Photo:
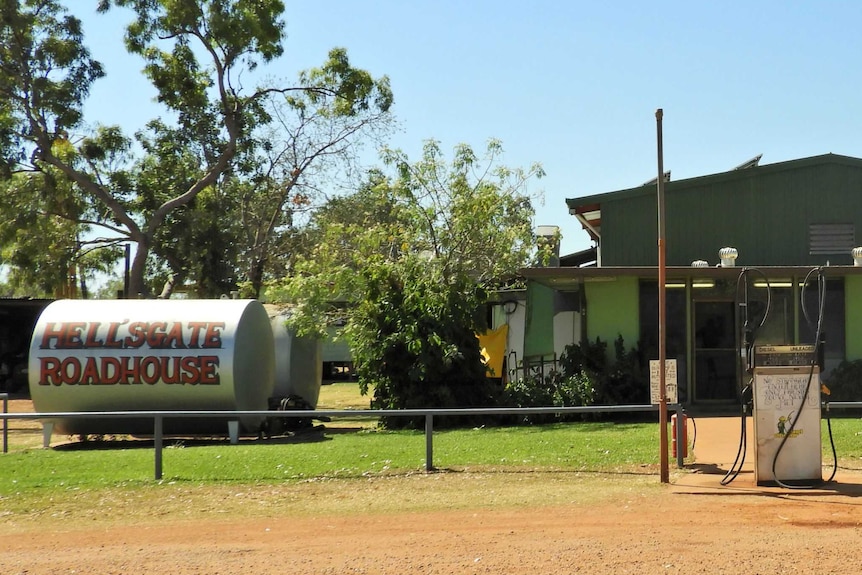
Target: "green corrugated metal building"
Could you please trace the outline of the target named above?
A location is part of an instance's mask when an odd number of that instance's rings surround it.
[[[741,253],[739,265],[847,265],[852,263],[850,249],[855,246],[855,232],[862,228],[862,159],[829,154],[820,156],[724,172],[665,184],[667,265],[689,265],[693,260],[706,259],[715,264],[718,248],[732,245]],[[603,266],[657,266],[657,225],[656,188],[654,184],[620,191],[566,200],[570,213],[581,216],[588,212],[600,212],[600,232],[595,235]]]
[[[667,356],[679,360],[680,396],[689,403],[702,404],[734,402],[742,379],[740,355],[742,324],[738,278],[744,269],[750,288],[750,310],[766,308],[766,281],[771,285],[770,315],[758,335],[758,344],[813,343],[813,331],[805,319],[801,296],[816,310],[816,292],[803,283],[811,269],[822,265],[827,287],[827,307],[825,317],[827,372],[846,359],[862,359],[862,275],[862,267],[854,267],[851,250],[862,242],[862,159],[830,154],[761,166],[757,158],[731,171],[665,183],[665,201],[668,325]],[[569,210],[595,242],[595,265],[579,267],[533,268],[521,270],[528,280],[579,302],[577,331],[579,340],[602,339],[610,344],[621,334],[629,348],[638,345],[648,358],[657,358],[657,298],[658,292],[657,195],[655,182],[638,187],[566,200]],[[545,292],[539,306],[530,310],[525,346],[536,355],[551,347],[559,349],[561,342],[547,342],[555,312]],[[719,267],[719,250],[730,245],[739,253],[734,267]]]

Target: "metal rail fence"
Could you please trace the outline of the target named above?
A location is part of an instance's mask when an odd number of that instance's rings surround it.
[[[504,415],[559,414],[608,413],[629,413],[658,411],[658,405],[634,405],[567,407],[495,408],[449,409],[361,410],[211,411],[147,411],[7,413],[7,398],[3,396],[4,408],[0,416],[3,420],[3,453],[8,452],[8,420],[15,419],[49,422],[53,419],[68,418],[109,419],[145,418],[153,420],[154,460],[154,474],[156,481],[163,478],[164,420],[172,418],[216,418],[229,420],[231,441],[235,443],[239,419],[246,417],[267,417],[317,419],[340,417],[424,417],[425,423],[424,431],[426,448],[425,465],[426,472],[434,470],[433,459],[433,420],[435,416]],[[676,417],[676,437],[682,437],[683,417]],[[678,404],[668,404],[668,410],[680,414],[684,408]],[[681,448],[677,452],[677,466],[683,467],[683,454]]]

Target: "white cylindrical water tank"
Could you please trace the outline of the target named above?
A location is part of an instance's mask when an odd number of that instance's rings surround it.
[[[284,398],[292,396],[299,396],[312,408],[317,408],[322,381],[322,340],[312,337],[298,337],[295,331],[287,326],[288,312],[276,312],[271,319],[275,351],[275,381],[273,391],[275,397]]]
[[[36,412],[137,411],[234,411],[267,410],[274,379],[274,355],[273,336],[268,315],[257,300],[60,300],[49,305],[38,319],[31,341],[29,360],[29,387]],[[56,431],[68,434],[153,433],[153,419],[60,418],[54,421]],[[226,430],[225,420],[189,417],[164,419],[165,433],[218,433]],[[243,430],[251,432],[258,430],[263,418],[240,418]]]

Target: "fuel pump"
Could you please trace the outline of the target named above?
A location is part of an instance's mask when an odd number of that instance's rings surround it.
[[[771,305],[771,290],[767,281],[767,302],[759,322],[752,322],[747,277],[753,270],[743,269],[737,283],[737,301],[740,311],[742,330],[741,354],[747,385],[742,388],[741,400],[742,406],[740,445],[736,459],[721,483],[726,485],[735,479],[742,467],[746,454],[746,416],[751,413],[754,419],[755,476],[758,485],[775,484],[789,488],[813,488],[823,483],[822,470],[820,420],[821,385],[819,377],[823,362],[823,334],[821,329],[825,302],[825,279],[821,268],[815,268],[804,278],[802,294],[802,307],[805,317],[815,334],[815,345],[755,345],[758,330],[765,324]],[[818,311],[815,324],[806,307],[805,289],[815,273],[818,281]],[[836,458],[833,471],[828,481],[833,480],[837,467]],[[829,424],[829,435],[832,442],[831,424]]]
[[[753,406],[755,442],[755,473],[757,484],[811,485],[822,480],[820,391],[819,368],[816,359],[816,346],[811,345],[756,346],[754,353],[753,384]]]

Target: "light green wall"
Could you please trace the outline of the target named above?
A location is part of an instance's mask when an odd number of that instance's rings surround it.
[[[554,354],[553,325],[554,310],[553,299],[554,290],[550,288],[534,282],[529,282],[527,288],[527,314],[525,332],[525,346],[524,353],[525,357],[550,355]]]
[[[639,284],[637,277],[617,277],[613,281],[585,282],[587,335],[591,342],[599,338],[608,344],[608,352],[613,353],[613,345],[618,336],[622,335],[627,347],[633,346],[639,339]]]
[[[845,279],[845,337],[846,359],[851,360],[862,359],[862,276],[854,275],[847,275]]]

